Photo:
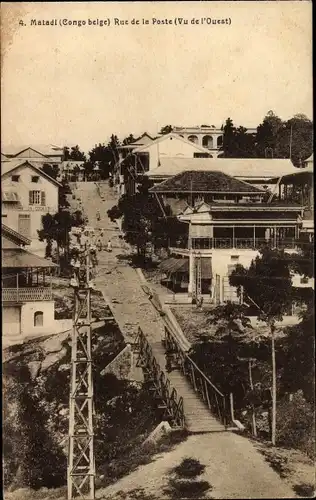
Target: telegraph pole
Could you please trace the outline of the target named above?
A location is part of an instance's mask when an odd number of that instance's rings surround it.
[[[93,387],[92,364],[91,327],[91,289],[95,287],[92,282],[92,271],[96,264],[96,248],[90,241],[91,233],[85,231],[77,236],[77,243],[72,242],[72,248],[77,255],[71,262],[73,269],[73,276],[70,283],[74,290],[74,320],[72,338],[71,365],[69,424],[69,449],[67,475],[68,493],[68,500],[72,500],[76,498],[95,500],[95,467],[93,421]]]

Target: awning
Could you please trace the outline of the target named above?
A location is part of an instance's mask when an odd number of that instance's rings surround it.
[[[164,261],[159,265],[159,269],[163,272],[167,274],[173,274],[177,272],[185,273],[189,274],[189,260],[188,256],[183,258],[169,258]],[[201,257],[201,269],[202,279],[212,279],[212,257]]]
[[[57,265],[46,259],[37,256],[20,248],[14,249],[10,249],[2,248],[2,268],[51,268],[58,267]]]
[[[18,194],[15,192],[2,192],[2,201],[5,202],[12,202],[16,203],[20,201],[19,198]]]
[[[169,258],[160,263],[159,268],[162,271],[168,274],[173,274],[177,272],[189,272],[189,262],[188,258]]]

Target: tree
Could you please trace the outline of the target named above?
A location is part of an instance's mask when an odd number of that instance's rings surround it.
[[[41,170],[52,178],[56,180],[59,174],[59,167],[55,165],[56,166],[46,163],[45,162],[41,168]]]
[[[72,148],[66,147],[64,147],[63,152],[64,150],[64,155],[63,157],[64,161],[70,160],[77,161],[86,161],[86,157],[84,153],[81,151],[79,146],[77,145],[75,146],[70,147]]]
[[[108,145],[102,144],[96,145],[89,153],[89,161],[87,166],[86,164],[86,170],[92,166],[91,172],[96,165],[100,168],[101,176],[103,179],[107,179],[112,171],[113,172],[115,164],[119,161],[119,149],[120,143],[117,136],[112,134]]]
[[[58,194],[58,206],[59,210],[62,209],[66,209],[70,207],[70,205],[67,199],[67,194],[71,194],[71,190],[67,180],[62,178],[61,183],[61,187],[59,187]]]
[[[311,155],[313,148],[313,124],[305,115],[297,114],[292,118],[287,121],[282,121],[273,111],[269,111],[262,122],[257,129],[256,141],[257,147],[257,156],[262,157],[285,158],[290,158],[295,166],[299,167],[305,159]]]
[[[135,137],[132,135],[134,134],[131,134],[123,140],[122,144],[124,145],[128,145],[136,141]]]
[[[228,118],[225,123],[225,125],[223,129],[223,144],[221,148],[222,153],[223,152],[221,156],[226,157],[234,157],[234,155],[236,147],[235,139],[236,129],[231,118]]]
[[[171,133],[173,129],[173,126],[171,125],[165,125],[167,126],[163,126],[160,131],[160,134],[165,135]]]
[[[62,267],[67,267],[69,259],[69,234],[72,227],[78,227],[84,225],[84,221],[82,214],[79,210],[72,214],[66,210],[62,210],[53,215],[47,214],[42,217],[42,229],[38,231],[40,241],[46,241],[47,245],[46,252],[46,257],[51,257],[52,244],[54,240],[57,245],[57,251],[58,259],[60,262],[60,249],[63,249],[64,253],[64,257],[61,262]]]
[[[236,287],[239,295],[243,292],[245,300],[258,306],[258,315],[259,319],[266,322],[269,327],[271,336],[272,378],[272,432],[271,441],[274,446],[276,442],[276,399],[277,395],[276,378],[275,334],[276,326],[276,321],[283,319],[283,315],[287,312],[292,305],[293,296],[291,275],[288,263],[285,258],[284,251],[272,250],[268,248],[260,250],[260,254],[252,262],[248,270],[239,264],[230,277],[230,285]]]

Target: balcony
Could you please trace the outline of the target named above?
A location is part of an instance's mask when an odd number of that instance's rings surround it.
[[[49,301],[53,300],[52,288],[48,287],[27,287],[23,288],[2,288],[2,303],[19,303],[37,301]]]
[[[241,249],[258,250],[265,246],[270,246],[271,248],[286,249],[296,249],[296,242],[295,238],[287,238],[276,240],[267,240],[263,238],[192,238],[191,243],[191,248],[195,250],[227,249]]]

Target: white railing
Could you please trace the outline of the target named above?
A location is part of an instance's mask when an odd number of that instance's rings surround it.
[[[278,239],[275,242],[272,238],[270,241],[263,238],[196,238],[192,238],[191,243],[191,249],[227,249],[231,248],[246,249],[258,249],[267,246],[280,249],[285,248],[294,249],[296,246],[296,241],[294,238],[290,238]]]
[[[47,287],[36,287],[32,288],[2,288],[2,302],[11,302],[15,303],[31,301],[48,301],[53,300],[53,296],[51,288]]]

